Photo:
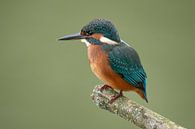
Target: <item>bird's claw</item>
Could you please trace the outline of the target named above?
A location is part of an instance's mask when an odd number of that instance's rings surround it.
[[[117,99],[123,96],[122,90],[120,90],[120,93],[115,96],[112,96],[111,101],[110,99],[109,104],[111,104]]]
[[[117,96],[112,96],[110,102],[109,100],[109,104],[111,104],[117,99],[122,96],[123,96],[122,90],[120,90],[119,94],[115,95]],[[107,85],[105,85],[101,87],[100,91],[103,92],[103,90],[110,88],[110,89],[114,90],[111,86]]]
[[[102,93],[103,91],[104,90],[108,88],[112,89],[113,91],[113,88],[111,86],[107,85],[103,85],[100,90]]]

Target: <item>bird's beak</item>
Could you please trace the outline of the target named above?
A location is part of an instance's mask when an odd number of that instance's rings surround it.
[[[77,33],[75,34],[67,35],[58,39],[59,40],[72,40],[85,39],[87,37],[80,34],[81,33]]]

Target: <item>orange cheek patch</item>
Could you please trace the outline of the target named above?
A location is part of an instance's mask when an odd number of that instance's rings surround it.
[[[94,39],[100,40],[100,38],[104,35],[100,34],[94,34],[89,37],[91,37],[96,38]]]

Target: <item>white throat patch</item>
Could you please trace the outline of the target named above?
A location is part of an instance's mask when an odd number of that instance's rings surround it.
[[[81,39],[81,42],[85,43],[87,47],[91,44],[85,39]]]

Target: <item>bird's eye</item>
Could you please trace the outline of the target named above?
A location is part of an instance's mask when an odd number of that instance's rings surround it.
[[[86,36],[90,36],[91,34],[87,32],[83,31],[82,30],[81,34]]]

